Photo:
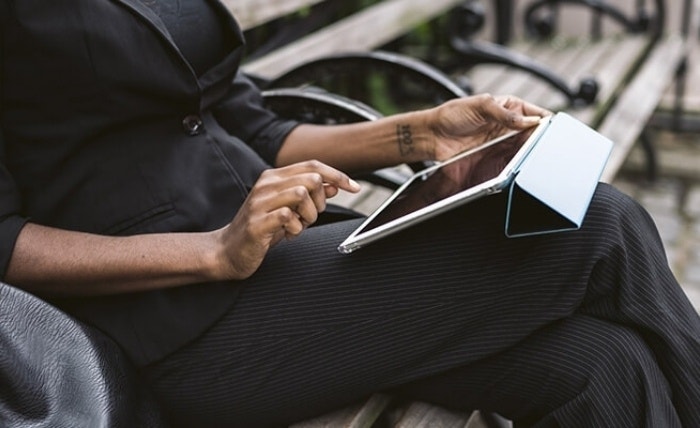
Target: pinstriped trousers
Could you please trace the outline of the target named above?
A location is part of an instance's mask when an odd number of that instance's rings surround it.
[[[201,338],[143,371],[165,411],[176,425],[204,427],[281,427],[352,402],[379,390],[460,410],[482,409],[496,411],[523,426],[550,427],[700,427],[700,319],[671,273],[656,229],[648,214],[635,201],[603,183],[597,189],[581,230],[515,239],[504,238],[504,196],[491,196],[462,207],[345,256],[334,249],[360,220],[350,220],[310,228],[299,238],[276,246],[255,275],[244,282],[242,294],[228,313]]]

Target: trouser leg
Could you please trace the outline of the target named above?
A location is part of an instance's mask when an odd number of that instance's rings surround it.
[[[597,196],[598,203],[591,206],[590,217],[600,217],[612,210],[619,226],[606,231],[602,254],[592,268],[585,298],[576,312],[633,328],[640,334],[654,354],[662,371],[668,380],[673,392],[673,401],[684,427],[700,427],[700,318],[669,269],[661,240],[650,216],[634,202],[622,197],[614,192],[600,192]]]
[[[673,428],[681,425],[672,402],[670,388],[651,351],[639,334],[628,328],[582,315],[575,315],[546,326],[506,351],[474,363],[392,389],[393,394],[412,400],[417,399],[455,409],[464,409],[471,405],[483,411],[495,411],[515,421],[518,427],[548,427]]]
[[[552,322],[580,313],[629,327],[642,336],[654,353],[673,391],[674,403],[688,427],[698,419],[698,366],[694,359],[700,354],[699,319],[669,272],[655,230],[640,207],[608,186],[599,187],[581,231],[510,240],[503,235],[504,200],[498,197],[482,200],[438,217],[349,256],[338,254],[334,249],[358,222],[346,222],[310,229],[297,240],[275,247],[258,272],[245,283],[240,298],[231,311],[204,337],[146,371],[169,414],[181,421],[226,420],[230,426],[271,426],[307,417],[340,406],[370,393],[427,378],[457,367],[465,367],[509,349]]]

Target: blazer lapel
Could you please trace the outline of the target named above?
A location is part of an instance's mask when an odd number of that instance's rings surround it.
[[[172,44],[174,44],[165,26],[160,18],[147,6],[142,2],[146,0],[111,0],[117,3],[121,4],[130,9],[136,12],[152,27],[160,33],[160,35],[166,39]]]
[[[139,16],[165,40],[167,41],[169,46],[174,50],[191,71],[195,74],[187,61],[182,55],[160,17],[142,2],[146,0],[111,0],[132,10]],[[226,23],[229,27],[228,30],[232,31],[242,47],[245,43],[243,33],[235,19],[228,8],[219,0],[215,0],[211,6],[217,8],[219,13],[226,17]],[[235,52],[231,52],[225,62],[231,61],[235,62],[240,59],[240,52]],[[234,49],[237,51],[241,49]]]
[[[163,22],[157,14],[153,12],[150,8],[143,3],[144,0],[111,0],[116,3],[120,4],[134,12],[138,16],[159,35],[176,54],[180,59],[184,66],[186,66],[196,78],[196,74],[188,62],[184,57],[176,45]]]
[[[225,5],[218,0],[212,2],[212,7],[217,8],[217,12],[226,18],[224,25],[228,26],[227,31],[231,31],[238,43],[219,63],[199,77],[176,45],[168,30],[159,16],[143,3],[144,0],[111,0],[114,2],[120,4],[129,9],[149,26],[166,42],[187,69],[198,86],[200,94],[200,103],[202,107],[210,105],[217,96],[215,92],[207,90],[223,80],[232,79],[239,67],[245,47],[245,42],[243,34],[237,22]]]

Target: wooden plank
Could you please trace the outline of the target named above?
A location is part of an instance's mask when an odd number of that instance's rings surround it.
[[[495,94],[500,94],[505,93],[499,87],[504,81],[508,80],[511,73],[513,73],[513,68],[504,65],[488,64],[478,64],[466,70],[465,74],[470,80],[474,86],[476,92],[479,93],[487,92]],[[524,43],[510,46],[509,47],[512,51],[527,56],[531,54],[530,50],[535,48],[533,43]]]
[[[324,0],[222,0],[222,2],[231,12],[244,30],[257,26],[294,12],[305,7],[314,5]]]
[[[700,115],[700,91],[695,89],[700,87],[700,55],[700,19],[700,1],[693,0],[690,9],[690,13],[687,44],[686,49],[688,57],[688,68],[684,83],[685,89],[682,95],[682,102],[684,111],[692,116]],[[675,87],[668,89],[660,104],[660,109],[665,110],[673,110],[676,105],[676,92]],[[676,7],[682,7],[683,1],[679,1]]]
[[[609,49],[609,55],[606,61],[597,65],[596,72],[596,76],[599,86],[599,101],[593,109],[586,109],[579,111],[571,111],[572,115],[576,117],[580,120],[591,125],[596,125],[594,122],[601,108],[604,108],[604,103],[612,99],[615,93],[622,88],[624,81],[629,78],[632,67],[639,62],[644,54],[646,49],[650,42],[648,37],[638,35],[616,39],[617,43]]]
[[[539,63],[549,65],[554,73],[562,77],[572,85],[577,85],[580,78],[586,76],[595,77],[600,87],[598,102],[591,106],[583,108],[569,109],[565,104],[566,100],[561,93],[540,79],[526,72],[502,66],[484,65],[475,67],[468,75],[478,92],[488,92],[498,94],[512,94],[554,110],[565,109],[584,122],[590,123],[601,106],[601,101],[607,101],[621,84],[628,72],[640,58],[649,42],[648,38],[641,36],[629,36],[622,38],[610,38],[595,42],[584,41],[576,44],[559,45],[555,43],[545,43],[526,41],[517,42],[511,47],[517,52],[523,52]]]
[[[575,37],[588,37],[591,33],[591,25],[595,17],[592,7],[582,6],[580,2],[575,2],[561,2],[556,15],[558,24],[557,31],[564,32],[568,35]],[[632,20],[636,17],[638,0],[606,0],[606,2],[612,4]],[[603,20],[602,34],[604,38],[613,35],[619,34],[625,31],[619,23],[615,22],[609,17],[605,17]],[[526,11],[534,1],[513,1],[514,10],[512,16],[519,17],[524,17]],[[513,30],[517,34],[527,32],[523,24],[518,25]],[[648,0],[645,5],[648,13],[653,13],[655,7]],[[684,0],[664,0],[667,5],[678,2],[682,2]],[[593,4],[596,2],[588,2],[587,3]]]
[[[557,76],[567,83],[570,87],[574,87],[577,83],[572,75],[577,63],[590,54],[591,46],[587,40],[574,42],[565,41],[548,49],[546,57],[532,55],[534,59],[547,66]],[[567,105],[568,99],[564,94],[543,80],[530,77],[527,82],[523,82],[523,87],[519,91],[521,97],[539,105],[547,106],[549,108],[557,110]]]
[[[373,185],[367,183],[363,183],[364,191],[363,198],[356,200],[354,204],[350,208],[362,214],[369,215],[381,205],[385,201],[390,197],[393,191],[385,187]]]
[[[373,395],[364,402],[358,403],[321,416],[291,425],[290,428],[371,428],[390,404],[392,399],[389,395],[377,393]]]
[[[388,407],[392,401],[392,397],[386,394],[377,393],[372,396],[364,405],[359,412],[357,412],[355,416],[348,426],[347,428],[371,428],[381,415]]]
[[[596,100],[592,105],[581,107],[570,107],[565,97],[557,90],[540,79],[531,78],[524,91],[518,93],[522,98],[555,111],[564,110],[586,123],[593,125],[593,121],[598,111],[605,106],[629,74],[644,53],[649,40],[635,37],[609,38],[594,42],[590,41],[582,41],[575,50],[572,46],[556,48],[557,52],[572,50],[575,55],[559,54],[550,57],[547,63],[551,66],[552,72],[561,77],[568,83],[573,90],[577,89],[582,77],[593,77],[599,85],[599,92]],[[548,50],[554,49],[543,47]]]
[[[411,403],[406,407],[404,412],[400,415],[398,420],[393,424],[393,428],[431,428],[435,427],[446,428],[467,428],[470,417],[470,413],[461,413],[449,411],[440,407],[417,401]]]
[[[525,93],[530,85],[538,81],[531,73],[518,69],[510,68],[505,75],[500,78],[498,85],[491,92],[497,94],[510,94],[525,98]],[[540,64],[552,64],[552,58],[555,54],[554,50],[550,49],[538,49],[538,46],[532,45],[527,52],[527,56],[532,60]],[[521,52],[516,48],[514,47],[515,52]]]
[[[623,93],[598,129],[604,135],[611,139],[614,143],[613,151],[602,176],[602,181],[608,182],[612,180],[624,161],[631,147],[635,143],[658,104],[664,92],[669,86],[673,80],[677,65],[682,58],[685,50],[685,44],[683,38],[679,35],[671,35],[657,44],[633,80]]]
[[[373,186],[364,183],[360,183],[362,187],[361,191],[357,193],[352,193],[342,190],[340,190],[338,194],[329,200],[330,203],[344,207],[352,209],[356,209],[355,207],[361,204],[364,199],[369,197],[369,196],[374,190]]]
[[[260,58],[243,65],[243,69],[248,73],[268,78],[273,78],[291,68],[322,56],[343,51],[361,51],[373,49],[394,39],[420,24],[447,11],[462,0],[432,0],[428,2],[421,0],[386,0],[359,12]]]
[[[369,215],[391,195],[391,191],[387,188],[360,179],[361,189],[359,193],[352,193],[342,190],[334,197],[330,201],[331,203],[352,209],[362,214]],[[409,166],[405,164],[395,166],[374,172],[380,174],[385,171],[384,177],[389,176],[401,182],[409,177],[414,173]]]
[[[551,70],[559,75],[577,78],[576,74],[583,75],[583,69],[591,70],[600,85],[599,101],[596,105],[581,109],[567,109],[573,115],[583,121],[592,125],[599,110],[624,86],[626,78],[645,53],[649,40],[643,36],[625,36],[605,39],[595,44],[590,44],[584,49],[574,51],[576,55],[557,53],[558,49],[553,46],[537,45],[526,49],[534,60],[553,66]],[[670,36],[655,48],[656,58],[648,58],[633,81],[636,85],[624,89],[620,100],[606,118],[600,129],[616,143],[615,148],[607,169],[608,181],[619,168],[631,146],[641,133],[644,126],[660,99],[659,85],[663,88],[667,87],[673,79],[675,68],[672,64],[677,64],[682,54],[676,37]],[[521,71],[511,71],[508,78],[504,75],[494,82],[498,87],[485,88],[487,92],[498,93],[511,93],[549,108],[554,108],[547,100],[554,90],[533,76],[523,79]]]
[[[657,155],[658,168],[666,176],[677,178],[691,182],[700,183],[700,154],[696,132],[679,135],[672,131],[664,131],[654,130],[654,142],[658,150]],[[642,174],[646,172],[648,167],[646,155],[640,147],[632,147],[620,170]]]
[[[364,403],[356,403],[358,404],[348,406],[333,412],[329,413],[291,425],[289,428],[340,428],[347,427],[361,409]]]
[[[608,54],[616,49],[616,44],[608,41],[593,41],[589,39],[584,39],[574,44],[576,46],[575,55],[559,66],[553,67],[554,71],[565,79],[573,90],[577,90],[582,78],[596,78],[597,70],[608,58]],[[561,93],[550,86],[542,82],[532,86],[532,91],[539,91],[540,95],[533,95],[531,101],[556,111],[561,110],[570,110],[567,99]],[[584,107],[577,107],[576,110],[581,111],[587,109],[595,109],[599,101],[595,101],[593,105]],[[573,44],[568,43],[570,47]]]

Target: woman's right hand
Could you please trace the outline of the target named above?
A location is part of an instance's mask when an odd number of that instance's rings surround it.
[[[326,207],[326,200],[336,195],[340,189],[355,193],[360,190],[360,186],[344,173],[318,161],[307,161],[280,168],[267,170],[263,172],[240,209],[229,225],[217,231],[217,239],[219,246],[217,253],[217,265],[220,269],[216,277],[228,279],[245,279],[256,271],[270,248],[284,238],[291,239],[297,236],[317,220],[318,216]]]

